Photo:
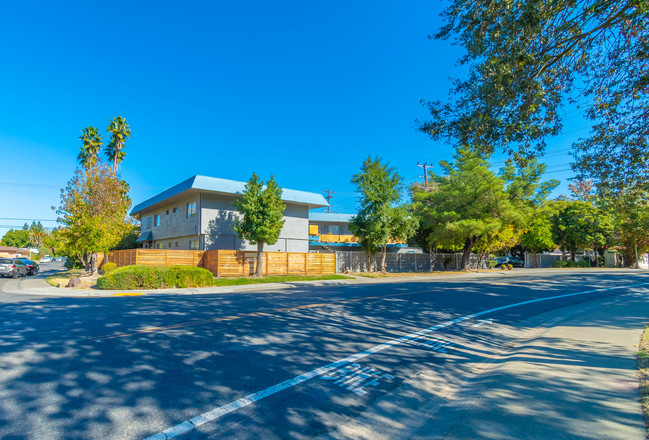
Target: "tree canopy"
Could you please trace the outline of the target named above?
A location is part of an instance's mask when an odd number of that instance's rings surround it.
[[[263,270],[263,248],[265,244],[275,244],[278,239],[285,221],[283,218],[286,207],[282,200],[282,190],[275,181],[273,176],[264,184],[254,172],[252,177],[248,180],[242,193],[232,204],[242,216],[235,221],[234,229],[240,239],[246,239],[252,244],[257,246],[257,276],[262,276]]]
[[[420,123],[420,129],[435,139],[445,138],[489,154],[500,147],[518,159],[540,154],[545,150],[548,137],[561,133],[565,119],[564,105],[579,101],[594,124],[590,135],[575,143],[573,152],[575,159],[574,168],[580,176],[592,178],[597,185],[615,191],[630,186],[649,187],[649,150],[648,145],[649,127],[649,41],[648,2],[641,0],[606,0],[545,2],[536,0],[511,1],[469,0],[452,0],[443,13],[444,25],[433,38],[450,40],[466,49],[466,53],[458,62],[468,68],[467,78],[455,80],[447,102],[431,101],[424,103],[430,111],[430,120]]]
[[[360,172],[354,175],[351,180],[360,196],[359,198],[360,206],[358,213],[352,218],[349,224],[350,231],[359,238],[360,247],[368,254],[368,272],[370,268],[370,256],[381,249],[381,270],[385,270],[385,261],[387,244],[390,239],[396,239],[405,240],[414,232],[415,220],[406,207],[397,205],[401,198],[402,178],[396,171],[378,157],[374,158],[369,157],[363,162]]]
[[[61,193],[61,202],[57,211],[58,221],[62,226],[58,234],[64,242],[67,255],[81,258],[85,264],[89,265],[93,274],[97,274],[97,253],[105,252],[114,247],[134,226],[127,220],[127,212],[131,205],[131,201],[128,195],[129,186],[126,182],[120,179],[110,167],[99,159],[94,166],[76,170],[73,177]]]

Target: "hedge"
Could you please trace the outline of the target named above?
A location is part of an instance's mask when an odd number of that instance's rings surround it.
[[[101,269],[103,274],[106,275],[117,268],[117,264],[116,263],[108,262],[103,264]]]
[[[99,289],[106,290],[129,290],[152,289],[168,288],[205,287],[212,286],[214,281],[213,274],[205,269],[192,266],[153,267],[145,266],[132,265],[118,268],[111,271],[97,280],[97,285]]]
[[[563,260],[559,260],[552,263],[552,267],[555,268],[585,268],[590,267],[590,262],[587,260],[577,261],[573,261],[569,260],[567,261]]]

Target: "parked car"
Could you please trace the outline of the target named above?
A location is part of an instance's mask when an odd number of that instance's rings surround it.
[[[525,261],[517,257],[509,257],[508,262],[507,264],[511,264],[513,267],[524,268],[525,266]]]
[[[66,258],[61,256],[62,257],[58,257],[54,260],[57,262],[64,262],[64,263],[66,262]]]
[[[51,257],[47,256],[45,256],[41,258],[40,262],[43,263],[48,263],[53,261]]]
[[[4,277],[6,276],[14,278],[20,277],[24,277],[27,275],[27,271],[26,267],[23,262],[19,259],[4,258],[0,258],[0,276]]]
[[[33,275],[39,272],[39,267],[37,263],[33,261],[26,258],[17,258],[20,260],[24,263],[27,270],[27,275]]]

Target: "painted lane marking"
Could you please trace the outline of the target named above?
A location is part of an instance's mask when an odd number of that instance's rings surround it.
[[[456,346],[456,344],[452,342],[441,339],[433,338],[423,342],[416,340],[410,340],[405,342],[412,345],[424,347],[433,351],[437,351],[441,353],[447,353],[446,349]]]
[[[218,419],[237,410],[248,406],[262,399],[297,385],[317,376],[321,376],[371,355],[408,341],[413,340],[446,327],[468,320],[491,313],[512,308],[541,302],[593,293],[647,286],[648,282],[639,284],[605,288],[535,299],[494,308],[468,315],[427,328],[375,346],[363,351],[349,356],[272,386],[258,392],[247,395],[228,404],[218,407],[147,438],[144,440],[167,440],[192,430],[204,424]]]
[[[480,320],[475,324],[472,325],[472,327],[479,327],[485,324],[493,324],[493,319],[488,319],[486,320]]]
[[[334,380],[333,384],[343,387],[357,394],[362,395],[367,394],[366,387],[379,385],[381,380],[393,380],[395,377],[379,370],[368,367],[363,367],[359,364],[354,363],[320,376],[324,380]]]

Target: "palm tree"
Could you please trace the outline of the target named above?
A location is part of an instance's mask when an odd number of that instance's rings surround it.
[[[96,164],[98,155],[103,144],[102,136],[95,127],[90,126],[82,129],[82,135],[79,139],[83,142],[83,146],[79,147],[80,151],[77,157],[82,166],[86,169],[88,169]]]
[[[111,140],[107,146],[106,145],[105,153],[108,158],[113,164],[113,170],[117,172],[118,165],[124,158],[126,154],[124,151],[126,139],[130,137],[130,128],[124,117],[118,116],[109,121],[109,125],[107,130],[111,135]]]

